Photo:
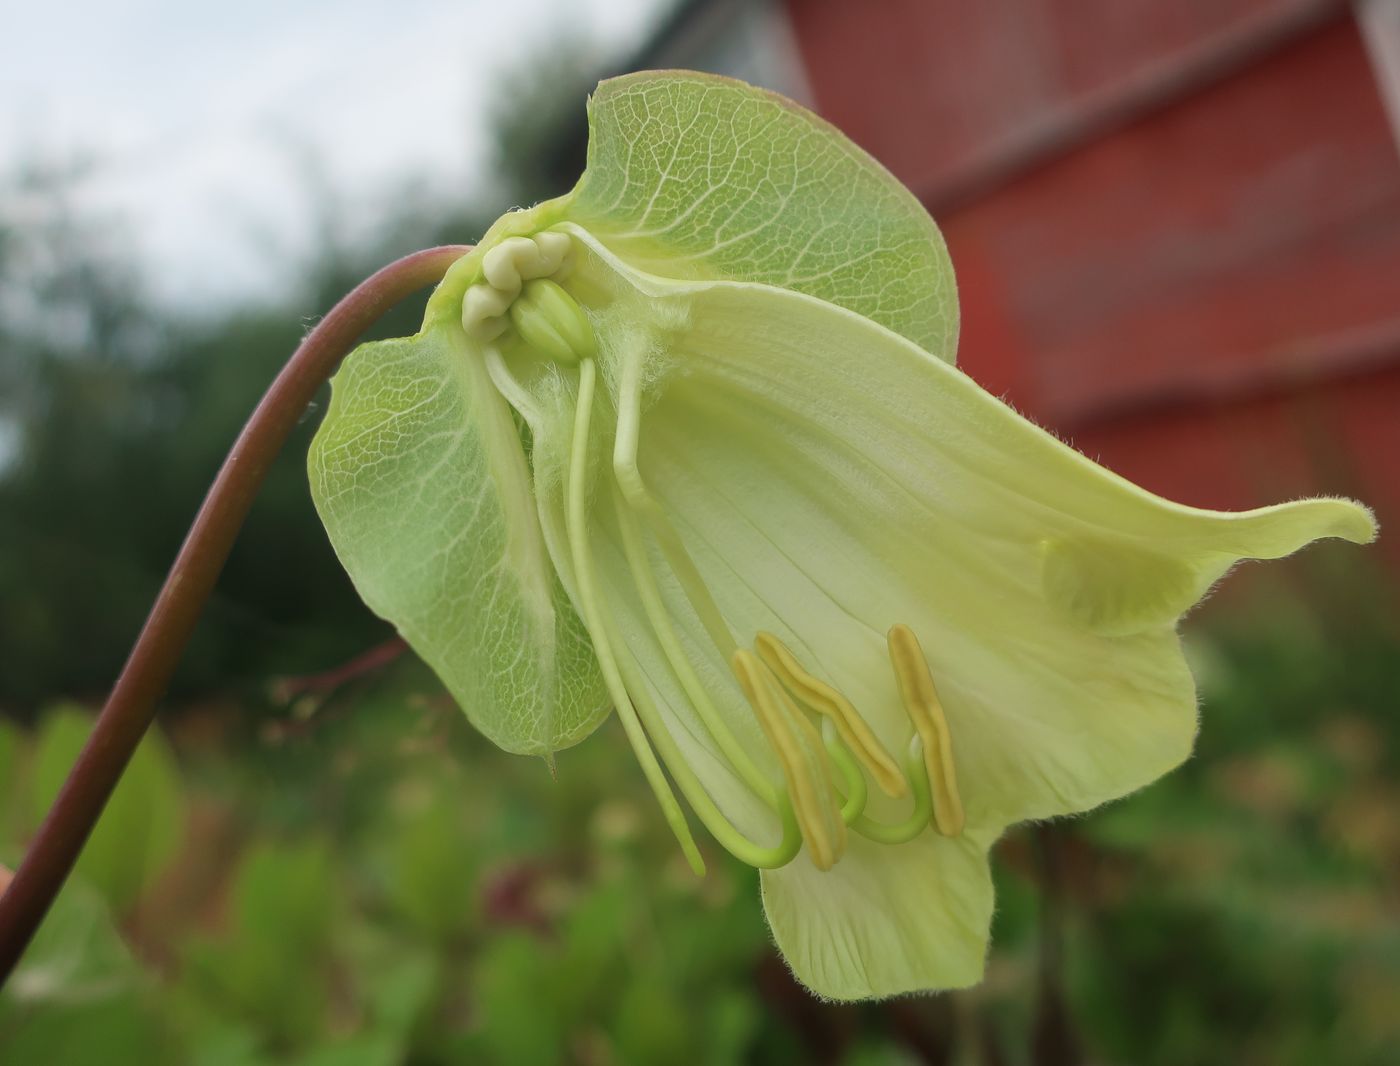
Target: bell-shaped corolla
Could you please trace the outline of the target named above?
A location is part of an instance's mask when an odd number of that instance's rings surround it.
[[[974,984],[982,974],[993,902],[987,850],[1009,824],[1087,810],[1146,785],[1188,757],[1196,729],[1196,693],[1176,633],[1177,621],[1239,560],[1278,558],[1324,536],[1365,543],[1376,535],[1370,512],[1347,499],[1307,499],[1237,514],[1199,510],[1162,500],[1104,469],[1023,418],[954,367],[958,312],[952,270],[937,228],[906,189],[834,129],[790,102],[731,80],[671,71],[605,81],[591,101],[588,170],[568,196],[504,216],[437,288],[418,336],[364,345],[345,362],[309,461],[314,498],[335,548],[369,607],[392,622],[438,674],[478,729],[507,751],[546,755],[581,740],[615,709],[687,858],[704,869],[675,789],[716,842],[762,872],[763,903],[777,944],[800,981],[824,997],[852,999]]]

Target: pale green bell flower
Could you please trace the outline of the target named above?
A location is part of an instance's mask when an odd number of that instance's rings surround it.
[[[646,73],[603,83],[592,100],[588,170],[571,194],[504,217],[438,287],[418,336],[363,346],[346,361],[309,461],[314,497],[335,547],[368,605],[393,623],[438,673],[478,729],[507,750],[547,755],[588,735],[614,707],[689,861],[704,868],[671,782],[718,844],[762,871],[763,903],[778,946],[799,979],[820,996],[853,999],[975,984],[982,972],[993,899],[986,851],[1009,824],[1087,810],[1149,783],[1188,757],[1196,729],[1196,693],[1176,636],[1176,622],[1238,560],[1281,557],[1322,536],[1369,542],[1376,528],[1366,508],[1342,499],[1304,500],[1232,515],[1179,506],[1140,490],[1028,422],[953,367],[958,312],[951,268],[937,230],[913,197],[841,134],[790,102],[732,81],[688,73]]]

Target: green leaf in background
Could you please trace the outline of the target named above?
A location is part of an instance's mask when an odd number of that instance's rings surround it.
[[[337,895],[329,851],[315,841],[284,845],[264,845],[246,855],[235,886],[233,900],[234,922],[237,928],[260,931],[288,962],[297,958],[315,958],[326,946],[334,920]]]
[[[288,1066],[398,1066],[403,1062],[402,1049],[392,1038],[375,1035],[367,1035],[331,1042],[289,1061]]]
[[[479,354],[470,350],[461,329],[447,323],[410,338],[363,345],[349,356],[335,378],[330,408],[309,455],[312,495],[333,545],[368,607],[391,622],[437,673],[477,729],[506,751],[546,756],[587,736],[609,712],[589,640],[549,563],[530,492],[526,461],[509,408],[488,380]]]
[[[72,881],[62,890],[21,962],[0,994],[0,1063],[41,1066],[51,1063],[67,1066],[96,1066],[117,1063],[159,1064],[175,1062],[173,1042],[153,1003],[154,979],[137,964],[114,925],[106,902],[91,885]]]
[[[197,1021],[185,1020],[186,1027],[194,1031],[196,1036],[187,1049],[188,1059],[184,1066],[266,1066],[268,1059],[260,1050],[263,1042],[252,1027],[235,1023],[227,1023],[210,1016],[197,1016]]]
[[[408,1047],[415,1032],[424,1022],[438,990],[443,968],[437,957],[427,951],[405,950],[401,942],[391,938],[385,946],[385,957],[377,962],[371,974],[368,989],[369,1010],[375,1031],[382,1037],[391,1039],[400,1046]]]
[[[614,1023],[613,1034],[621,1061],[629,1063],[672,1063],[686,1061],[700,1043],[698,1025],[704,1019],[697,1018],[693,1010],[687,1010],[685,1002],[662,972],[656,972],[651,980],[631,982],[623,987]]]
[[[714,991],[705,1024],[707,1063],[711,1066],[721,1066],[742,1061],[746,1050],[764,1025],[763,1009],[758,998],[741,989],[718,988]]]
[[[783,97],[729,79],[688,71],[648,71],[603,81],[589,102],[590,135],[586,173],[568,200],[567,216],[632,265],[667,277],[734,279],[792,289],[835,304],[881,324],[950,363],[955,360],[959,313],[953,271],[942,237],[924,207],[888,171],[829,124]]]
[[[637,898],[646,890],[641,881],[623,880],[600,885],[576,899],[560,930],[560,951],[552,966],[555,1009],[563,1022],[572,1027],[585,1026],[605,1013],[615,997],[620,982],[625,982],[624,964],[626,955],[625,932],[635,911]]]
[[[398,819],[390,826],[386,872],[390,901],[396,912],[427,941],[448,941],[465,930],[474,921],[477,865],[474,846],[453,799],[442,790],[430,794],[429,801],[409,816]]]
[[[225,1015],[250,1022],[281,1044],[305,1042],[320,1029],[328,995],[326,969],[329,961],[331,932],[342,904],[328,850],[316,842],[291,844],[261,843],[244,857],[231,890],[229,925],[224,937],[193,939],[187,947],[186,966],[195,990],[207,1000],[220,1005]]]
[[[82,852],[75,869],[76,876],[97,888],[118,914],[132,905],[171,857],[183,831],[185,817],[174,758],[158,730],[150,730],[140,744]],[[29,810],[35,826],[56,797],[91,730],[93,718],[76,705],[64,704],[48,709],[39,726],[33,760]]]
[[[23,745],[23,732],[16,725],[5,719],[0,719],[0,846],[6,843],[21,832],[22,806],[19,801],[20,785],[19,771],[21,750]]]
[[[472,1056],[464,1061],[511,1063],[515,1066],[551,1066],[564,1060],[567,1035],[554,1008],[553,982],[549,960],[536,940],[518,932],[506,932],[481,951],[474,970],[474,990],[480,1018],[471,1040]]]

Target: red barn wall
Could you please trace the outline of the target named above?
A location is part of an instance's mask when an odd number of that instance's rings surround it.
[[[1353,494],[1400,521],[1400,158],[1360,33],[1345,6],[1301,0],[996,0],[979,2],[789,0],[793,25],[818,109],[878,157],[924,199],[944,229],[958,274],[965,318],[959,361],[978,380],[1118,471],[1165,495],[1197,505],[1240,508],[1313,492]]]

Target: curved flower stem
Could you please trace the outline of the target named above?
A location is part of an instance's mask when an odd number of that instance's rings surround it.
[[[0,902],[0,985],[8,977],[64,882],[146,728],[272,462],[315,394],[360,335],[397,302],[439,279],[470,247],[444,246],[414,253],[379,270],[342,299],[304,339],[262,398],[231,449],[199,511],[96,725]]]

